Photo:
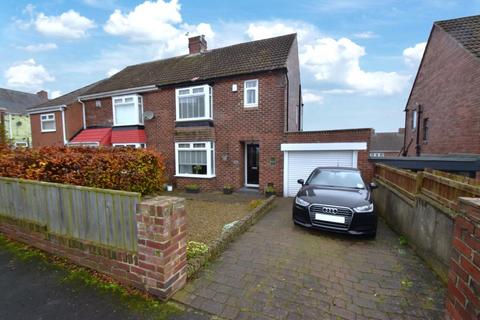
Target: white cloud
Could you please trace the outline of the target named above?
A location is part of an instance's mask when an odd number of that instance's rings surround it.
[[[188,36],[204,34],[208,40],[213,40],[214,33],[210,25],[206,23],[201,23],[197,25],[193,25],[183,22],[181,14],[181,7],[177,0],[172,0],[168,2],[161,0],[157,1],[146,1],[138,5],[131,11],[125,13],[118,9],[113,12],[104,26],[105,32],[114,35],[127,37],[130,41],[140,43],[148,43],[155,44],[158,50],[158,56],[161,57],[167,54],[172,55],[186,53],[188,52]]]
[[[423,56],[426,46],[426,42],[420,42],[422,43],[417,43],[415,46],[404,49],[403,54],[404,60],[407,65],[417,67],[420,62]]]
[[[302,94],[302,98],[304,103],[315,103],[319,104],[323,103],[324,99],[324,97],[318,94],[313,91],[309,90],[303,90]]]
[[[48,16],[43,13],[37,14],[33,22],[32,22],[38,32],[48,36],[53,36],[72,39],[76,39],[86,37],[88,34],[88,30],[96,27],[94,21],[82,16],[74,10],[70,10],[58,16]]]
[[[298,35],[300,64],[303,70],[312,74],[319,83],[339,85],[341,90],[352,90],[358,93],[370,95],[389,95],[402,92],[408,84],[410,76],[400,74],[396,72],[366,71],[360,67],[360,58],[366,55],[365,48],[346,38],[336,39],[324,36],[318,31],[316,27],[302,22],[286,21],[265,21],[250,24],[247,30],[248,36],[252,39],[266,38],[296,31]]]
[[[9,67],[5,73],[5,77],[9,86],[18,87],[38,90],[42,87],[45,82],[50,82],[55,80],[55,78],[49,74],[45,67],[41,65],[36,63],[35,59],[31,59],[15,64]]]
[[[113,67],[115,68],[110,68],[107,72],[107,76],[110,77],[119,72],[121,70],[118,68]]]
[[[54,43],[37,43],[39,44],[34,44],[23,46],[19,46],[18,48],[26,51],[33,52],[38,52],[54,50],[58,48],[58,46]]]
[[[62,95],[62,92],[58,90],[53,90],[55,91],[51,91],[50,98],[50,99],[54,99]]]
[[[353,36],[356,38],[365,39],[369,39],[378,37],[379,36],[375,33],[371,31],[365,31],[363,32],[359,32],[354,34]]]

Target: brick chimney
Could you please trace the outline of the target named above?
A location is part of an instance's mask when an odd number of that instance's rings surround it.
[[[398,132],[401,134],[405,134],[405,128],[399,128]]]
[[[48,100],[48,92],[44,91],[46,90],[42,90],[36,93],[40,98],[41,98],[45,100]]]
[[[189,42],[188,47],[189,45],[189,53],[192,54],[202,53],[206,51],[207,49],[207,42],[204,35],[200,35],[202,36],[191,37],[189,38]]]

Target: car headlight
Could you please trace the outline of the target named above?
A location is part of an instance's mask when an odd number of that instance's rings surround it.
[[[353,209],[356,212],[372,212],[374,210],[374,206],[372,202],[371,204],[357,207]]]
[[[310,203],[298,197],[295,198],[295,203],[298,205],[305,207],[309,206],[310,204]]]

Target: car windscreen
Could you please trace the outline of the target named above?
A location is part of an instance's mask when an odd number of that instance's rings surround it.
[[[322,170],[320,169],[313,172],[309,178],[307,182],[310,185],[315,185],[333,187],[340,187],[351,188],[364,189],[365,187],[364,183],[359,172],[355,171],[327,170]]]

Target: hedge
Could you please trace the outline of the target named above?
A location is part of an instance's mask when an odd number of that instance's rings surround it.
[[[165,162],[163,156],[156,152],[144,149],[122,148],[94,148],[72,147],[44,147],[37,149],[18,148],[14,149],[0,146],[0,176],[84,186],[137,192],[148,194],[159,191],[166,180],[165,173]]]

